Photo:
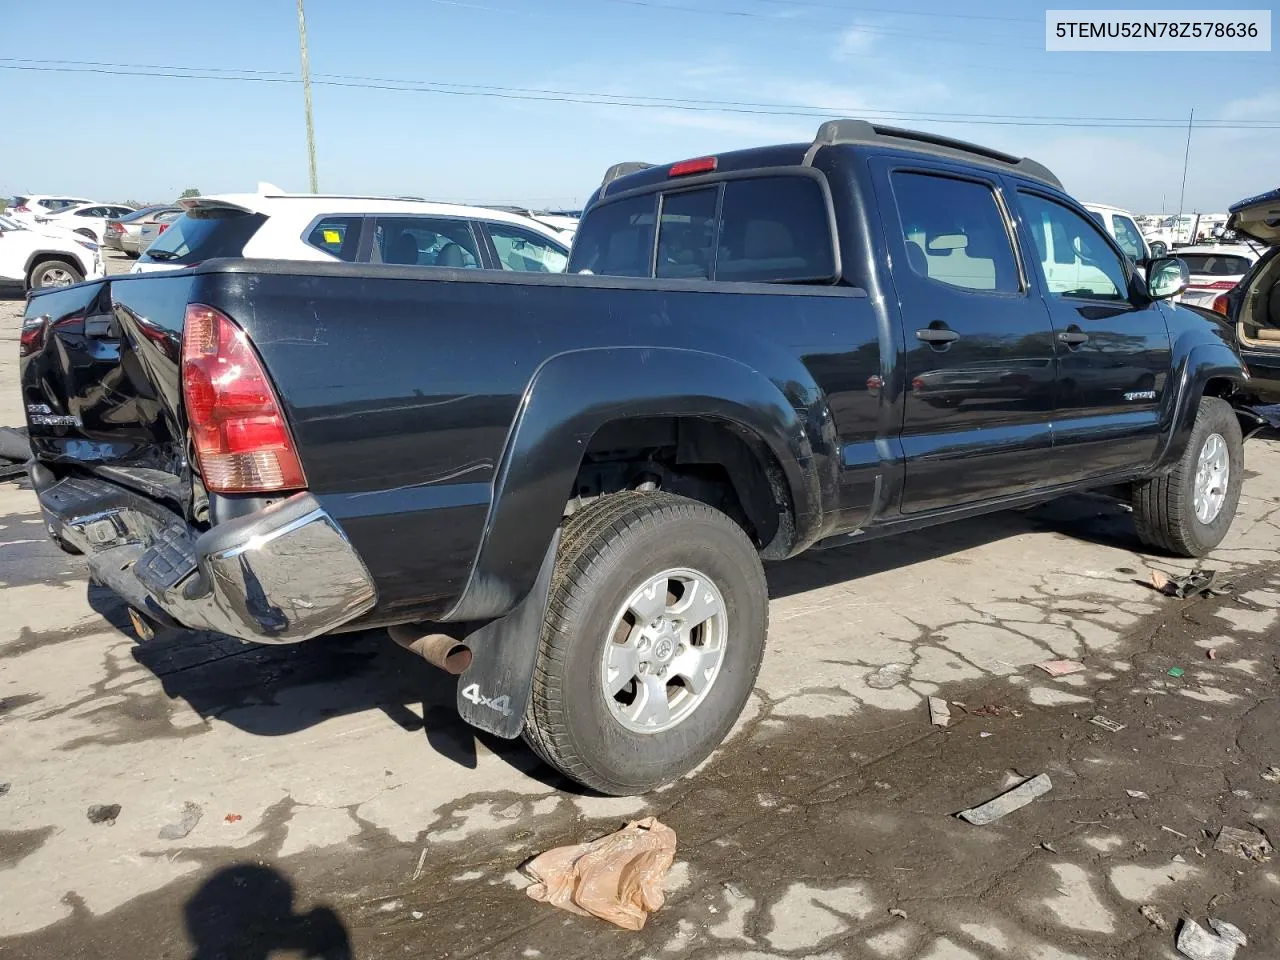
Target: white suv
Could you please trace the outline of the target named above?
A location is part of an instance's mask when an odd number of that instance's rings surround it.
[[[0,284],[21,286],[25,289],[38,289],[51,286],[63,286],[89,279],[98,279],[104,274],[98,244],[62,231],[43,231],[8,217],[0,216]]]
[[[38,215],[34,218],[38,224],[65,229],[81,235],[99,244],[103,242],[108,220],[135,212],[132,206],[113,204],[97,204],[91,202],[69,206],[43,215]]]
[[[32,223],[37,216],[47,216],[63,209],[92,202],[84,198],[78,198],[61,195],[27,195],[12,197],[2,214],[10,219]]]
[[[1150,246],[1129,211],[1120,208],[1102,204],[1086,202],[1082,204],[1120,247],[1122,251],[1135,261],[1143,261],[1151,259],[1152,253]]]
[[[567,264],[569,246],[555,229],[521,216],[490,209],[408,199],[288,194],[268,184],[259,184],[258,193],[189,198],[178,201],[187,211],[156,238],[130,269],[134,273],[188,267],[216,257],[240,257],[278,260],[337,261],[464,269],[497,269],[540,272],[562,272]]]

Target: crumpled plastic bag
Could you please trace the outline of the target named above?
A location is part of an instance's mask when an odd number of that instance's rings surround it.
[[[664,882],[675,856],[676,833],[653,817],[629,823],[621,830],[591,842],[555,848],[539,855],[525,865],[524,871],[536,882],[525,891],[531,898],[577,914],[598,917],[625,929],[638,930],[644,926],[648,914],[659,910],[665,901]]]

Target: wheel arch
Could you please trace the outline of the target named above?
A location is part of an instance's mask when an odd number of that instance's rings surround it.
[[[831,457],[815,455],[813,436],[827,431],[792,404],[777,384],[756,370],[719,355],[683,349],[626,347],[572,351],[552,357],[537,370],[525,391],[495,475],[490,506],[468,582],[444,621],[473,621],[502,616],[529,592],[553,535],[575,493],[574,483],[595,437],[621,423],[658,419],[707,424],[706,430],[727,430],[754,454],[761,474],[786,498],[793,531],[783,531],[783,542],[771,542],[768,556],[784,555],[805,547],[820,535],[820,521],[836,487],[837,465]],[[767,508],[758,497],[750,497],[756,517]],[[815,404],[814,418],[830,418],[824,404]]]

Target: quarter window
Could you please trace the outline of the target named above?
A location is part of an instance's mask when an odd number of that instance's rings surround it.
[[[1028,227],[1036,247],[1047,291],[1052,296],[1108,301],[1125,301],[1128,281],[1124,264],[1094,222],[1061,204],[1038,195],[1019,192]]]
[[[937,175],[898,171],[891,175],[906,250],[907,263],[914,274],[949,286],[975,291],[1013,293],[1022,289],[1009,233],[992,189],[986,184]]]
[[[454,268],[479,268],[480,260],[477,244],[467,221],[438,218],[400,217],[383,217],[378,219],[375,231],[375,246],[382,263],[391,264],[447,267]]]
[[[566,253],[562,248],[546,238],[535,233],[513,225],[489,222],[487,227],[501,267],[505,270],[528,272],[543,272],[558,273],[564,271],[568,258]]]
[[[361,218],[354,216],[324,218],[315,224],[305,238],[307,244],[347,262],[356,262],[359,243]]]
[[[1136,261],[1145,258],[1144,247],[1141,235],[1136,226],[1129,218],[1118,215],[1112,215],[1112,221],[1114,228],[1114,237],[1123,252]]]

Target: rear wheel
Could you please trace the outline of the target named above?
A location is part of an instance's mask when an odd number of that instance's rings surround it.
[[[753,688],[763,652],[767,621],[767,590],[757,550],[734,521],[705,504],[664,493],[623,493],[604,498],[569,518],[564,530],[543,631],[524,737],[541,757],[564,774],[599,792],[618,795],[643,793],[681,777],[708,756],[731,730]]]
[[[83,274],[78,267],[68,262],[60,260],[46,260],[36,264],[32,269],[28,277],[28,288],[33,289],[41,289],[49,287],[67,286],[72,284],[81,282],[84,278]]]
[[[1132,503],[1138,534],[1144,543],[1170,553],[1191,557],[1203,556],[1216,547],[1227,534],[1236,511],[1243,479],[1243,438],[1239,422],[1229,404],[1216,397],[1203,397],[1187,448],[1171,473],[1133,485]]]

